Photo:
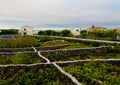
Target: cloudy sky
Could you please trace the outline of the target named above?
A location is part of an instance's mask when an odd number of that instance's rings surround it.
[[[44,28],[51,27],[49,28],[56,27],[69,28],[84,27],[88,27],[92,25],[102,26],[111,27],[116,26],[116,27],[120,25],[120,0],[0,0],[0,28],[5,27],[20,27],[25,25],[29,25],[34,27],[37,28]]]

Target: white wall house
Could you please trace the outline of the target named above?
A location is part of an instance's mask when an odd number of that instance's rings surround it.
[[[119,40],[120,42],[120,34],[118,35],[117,36],[117,40]]]
[[[22,35],[33,35],[33,27],[29,26],[23,26],[22,28],[21,26],[20,33]]]
[[[71,31],[73,35],[80,35],[80,33],[81,29],[79,28],[73,28],[69,30]]]

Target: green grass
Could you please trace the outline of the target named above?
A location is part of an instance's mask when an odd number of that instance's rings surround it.
[[[42,47],[43,46],[51,46],[60,45],[71,44],[70,42],[63,40],[52,40],[54,41],[49,41],[40,43]]]
[[[116,59],[120,58],[120,54],[106,54],[108,55],[95,56],[91,55],[83,56],[74,56],[69,58],[69,60],[74,61],[72,60],[77,60],[90,59]]]
[[[32,37],[18,37],[20,38],[16,38],[9,40],[7,40],[0,42],[0,48],[21,48],[19,47],[23,48],[26,47],[39,46],[40,44],[38,40],[36,38]]]
[[[41,35],[38,37],[39,36],[35,37],[35,38],[41,42],[45,42],[54,40],[54,38],[47,36],[46,35],[42,36]]]
[[[10,64],[26,64],[39,63],[43,62],[43,60],[38,58],[31,58],[33,57],[27,54],[21,53],[17,53],[16,55],[12,56],[0,56],[0,63],[1,65]]]
[[[99,81],[100,83],[101,81],[103,85],[119,85],[120,83],[120,67],[115,65],[110,64],[101,62],[92,62],[88,63],[85,63],[81,65],[77,66],[71,65],[64,67],[63,68],[65,71],[71,74],[79,80],[79,82],[80,82],[84,85],[100,85]]]
[[[91,47],[93,46],[83,44],[81,43],[76,43],[78,44],[73,44],[62,49],[69,49],[80,48],[84,48]]]

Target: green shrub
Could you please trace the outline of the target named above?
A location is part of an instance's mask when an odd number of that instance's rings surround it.
[[[43,61],[41,59],[37,58],[31,58],[33,57],[27,54],[21,53],[17,53],[13,56],[0,56],[0,64],[4,64],[2,65],[7,64],[29,64],[36,63],[40,63]]]
[[[4,64],[10,64],[11,61],[9,57],[0,56],[0,64],[6,65]]]
[[[49,41],[55,40],[54,39],[48,36],[42,36],[38,38],[40,42],[44,42]]]
[[[16,29],[10,29],[6,30],[1,30],[1,34],[18,34],[18,30]]]
[[[90,45],[86,45],[82,43],[76,43],[78,44],[73,44],[62,49],[70,49],[77,48],[81,48],[92,47]]]
[[[32,61],[31,56],[28,55],[23,53],[17,53],[16,55],[11,58],[13,64],[28,64],[33,63],[33,59]]]
[[[81,37],[84,38],[97,39],[111,40],[116,40],[116,38],[118,34],[116,31],[112,30],[94,30],[92,31],[84,30],[82,31],[81,32]]]
[[[68,44],[72,44],[70,42],[63,40],[52,40],[54,41],[49,41],[40,43],[42,47],[43,46],[50,46],[61,45]]]
[[[78,66],[72,65],[70,65],[62,68],[65,70],[65,71],[71,74],[79,80],[79,82],[80,82],[86,85],[102,85],[98,82],[101,81],[103,85],[119,85],[120,81],[120,68],[119,66],[106,63],[102,62],[92,62],[94,61],[88,63],[84,63]]]
[[[60,61],[62,59],[62,55],[58,53],[54,53],[56,54],[52,54],[50,58],[51,61]]]
[[[117,45],[112,48],[108,49],[108,53],[120,53],[120,45]]]
[[[25,47],[38,46],[40,45],[38,40],[33,37],[24,37],[20,38],[17,38],[13,39],[0,42],[0,47],[3,48],[12,48]]]
[[[0,77],[0,85],[63,85],[63,83],[59,80],[57,79],[57,75],[55,71],[56,70],[54,70],[51,68],[45,68],[43,72],[41,73],[39,70],[43,70],[41,69],[40,69],[37,71],[35,72],[32,70],[28,70],[26,73],[25,70],[22,70],[21,74],[19,71],[15,74],[11,75],[13,77],[6,77],[6,79],[1,76]]]
[[[70,30],[65,29],[65,30],[60,31],[60,36],[67,37],[72,37],[73,35]]]

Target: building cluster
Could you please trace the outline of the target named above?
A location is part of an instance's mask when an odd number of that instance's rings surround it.
[[[23,26],[22,28],[21,26],[20,33],[22,35],[34,35],[32,34],[36,33],[34,29],[33,31],[33,27],[29,26]],[[86,29],[87,30],[91,31],[98,30],[107,30],[107,28],[99,26],[94,26],[94,25]],[[70,30],[73,35],[80,35],[80,31],[82,31],[82,29],[80,28],[71,28]],[[119,35],[117,37],[118,40],[120,40],[120,28],[115,28],[117,29],[111,29],[119,33]]]

